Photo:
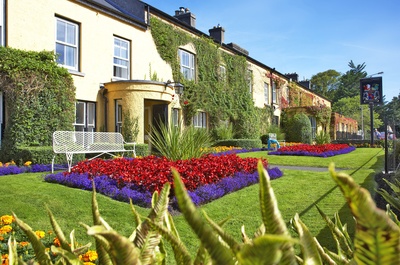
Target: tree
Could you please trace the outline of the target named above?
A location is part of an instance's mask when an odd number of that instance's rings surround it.
[[[337,89],[339,84],[339,79],[341,74],[335,70],[330,69],[326,71],[318,73],[317,74],[312,76],[310,81],[312,85],[311,89],[317,93],[330,99],[331,100],[333,100]]]
[[[359,95],[359,93],[360,79],[364,78],[367,76],[367,72],[365,71],[364,70],[366,66],[365,63],[355,65],[353,61],[351,60],[348,65],[351,69],[349,70],[339,78],[339,85],[334,97],[333,102],[336,102],[343,98],[350,97],[354,97],[358,95]]]

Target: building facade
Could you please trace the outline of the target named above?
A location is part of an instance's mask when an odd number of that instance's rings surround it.
[[[124,119],[127,115],[135,118],[139,126],[137,143],[148,143],[151,127],[158,122],[178,123],[185,117],[183,110],[186,102],[182,100],[182,92],[181,81],[191,81],[196,83],[201,74],[201,69],[197,69],[197,58],[200,52],[192,42],[180,44],[175,54],[179,65],[175,66],[167,61],[155,42],[151,22],[154,18],[195,39],[207,38],[220,52],[246,59],[248,82],[247,88],[255,107],[262,109],[268,107],[272,114],[268,122],[279,125],[282,111],[297,104],[324,105],[330,108],[330,101],[314,93],[288,76],[252,58],[245,49],[233,43],[224,43],[224,29],[218,26],[210,29],[208,35],[195,28],[196,16],[186,8],[179,8],[174,15],[169,15],[141,1],[131,0],[40,0],[36,1],[24,0],[0,0],[0,45],[25,50],[41,51],[46,50],[54,51],[57,55],[57,62],[68,70],[72,76],[76,87],[76,116],[74,126],[76,131],[122,131]],[[210,117],[207,109],[197,109],[189,121],[196,127],[208,127]],[[312,95],[312,100],[306,103],[297,102],[292,91]],[[224,64],[216,66],[218,76],[223,80],[227,70]],[[0,113],[1,123],[4,114]],[[0,99],[3,105],[2,93]]]

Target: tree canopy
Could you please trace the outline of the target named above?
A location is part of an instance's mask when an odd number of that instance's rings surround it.
[[[339,79],[341,75],[340,73],[335,70],[330,69],[326,71],[318,73],[317,74],[312,76],[311,80],[311,89],[317,93],[328,98],[332,100],[334,99],[335,93],[339,84]]]

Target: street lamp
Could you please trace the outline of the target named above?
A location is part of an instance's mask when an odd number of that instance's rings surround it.
[[[361,104],[368,104],[370,109],[370,135],[371,139],[370,140],[371,146],[374,145],[374,130],[373,113],[373,109],[374,103],[382,103],[382,95],[383,97],[382,88],[382,77],[372,78],[372,76],[376,75],[380,75],[384,73],[383,71],[377,73],[369,75],[366,78],[360,79],[360,98]]]
[[[176,94],[178,95],[182,95],[184,90],[184,85],[179,82],[173,82],[169,80],[165,83],[165,88],[166,88],[171,85],[172,86],[174,87],[175,91]]]

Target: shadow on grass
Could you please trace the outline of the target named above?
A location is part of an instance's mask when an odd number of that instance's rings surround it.
[[[354,239],[355,227],[355,221],[347,204],[344,204],[342,208],[338,211],[342,225],[347,224],[347,230],[349,234],[350,238]],[[336,244],[329,228],[326,224],[325,226],[319,233],[316,237],[319,242],[321,246],[325,247],[331,251],[336,252]],[[362,169],[364,169],[375,157],[378,161],[369,167],[376,170],[380,168],[383,160],[382,155],[378,155],[380,154],[381,150],[371,157],[362,165],[348,175],[352,176]],[[299,213],[300,217],[305,214],[322,201],[329,195],[338,188],[337,184],[325,193],[312,204]],[[360,185],[362,187],[370,191],[371,193],[371,181],[372,183],[377,172],[373,172],[368,175]],[[334,218],[330,219],[334,222]]]

